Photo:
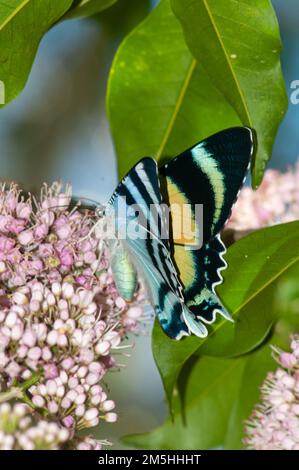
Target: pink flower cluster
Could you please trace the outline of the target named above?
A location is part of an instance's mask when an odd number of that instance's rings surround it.
[[[49,189],[44,185],[38,202],[31,194],[25,198],[16,185],[2,186],[0,194],[0,370],[2,387],[1,402],[7,397],[22,399],[37,412],[47,416],[63,429],[67,430],[75,447],[85,449],[99,449],[102,444],[91,438],[77,439],[76,431],[95,426],[102,420],[112,423],[117,419],[114,401],[109,398],[103,386],[103,376],[116,365],[113,352],[118,349],[127,332],[136,332],[143,318],[143,293],[139,290],[134,301],[128,304],[118,295],[109,267],[109,258],[104,250],[99,250],[99,243],[92,229],[96,221],[94,211],[83,209],[77,206],[71,207],[71,194],[69,186],[64,192],[61,185],[55,183]]]
[[[58,450],[62,446],[66,444],[71,437],[70,432],[54,421],[42,419],[37,413],[33,413],[31,409],[26,405],[22,403],[16,403],[12,406],[8,403],[4,403],[0,405],[0,450]]]
[[[246,437],[244,441],[247,448],[258,450],[299,450],[299,336],[292,338],[290,353],[274,349],[276,358],[281,367],[274,372],[269,373],[261,389],[262,393],[262,403],[257,405],[246,425],[245,430]]]
[[[299,219],[299,162],[294,169],[284,173],[270,169],[265,172],[263,180],[259,188],[255,191],[248,187],[244,187],[239,194],[238,199],[233,208],[231,216],[225,228],[240,231],[253,230],[276,224],[288,222]]]

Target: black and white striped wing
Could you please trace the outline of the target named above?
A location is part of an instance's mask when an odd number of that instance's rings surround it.
[[[137,271],[143,276],[148,286],[152,301],[158,320],[166,334],[172,338],[177,339],[189,334],[190,330],[197,335],[202,337],[207,335],[206,327],[200,322],[194,323],[194,328],[186,325],[186,321],[190,313],[184,302],[182,291],[182,286],[178,278],[177,273],[171,258],[167,229],[167,222],[159,186],[157,163],[152,158],[145,158],[136,165],[120,183],[110,200],[109,204],[113,209],[115,215],[116,233],[121,243],[124,247]]]

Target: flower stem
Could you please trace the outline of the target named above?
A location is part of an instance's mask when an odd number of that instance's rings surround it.
[[[21,389],[18,387],[12,387],[11,389],[5,392],[0,393],[0,403],[6,402],[10,400],[23,397],[23,393]]]
[[[4,392],[0,393],[0,403],[1,403],[15,399],[19,398],[26,402],[28,401],[28,397],[25,395],[27,389],[39,381],[42,375],[42,373],[40,372],[36,372],[27,380],[17,385],[16,384],[13,386],[8,390]],[[30,400],[30,404],[32,405],[31,402]]]

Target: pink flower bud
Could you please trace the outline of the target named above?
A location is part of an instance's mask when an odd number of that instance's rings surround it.
[[[50,345],[48,346],[53,346],[57,344],[58,334],[59,333],[55,330],[53,330],[48,334],[47,339],[47,343]]]
[[[71,402],[68,398],[64,397],[61,402],[61,407],[65,409],[67,409],[71,406]]]
[[[99,419],[98,417],[93,419],[89,421],[88,420],[87,426],[89,427],[93,427],[98,425],[99,423]]]
[[[79,394],[75,399],[75,403],[78,405],[80,405],[84,403],[86,399],[86,395],[84,394]]]
[[[22,343],[25,345],[29,347],[31,347],[35,346],[36,342],[36,336],[35,332],[31,329],[26,329],[22,338]]]
[[[69,378],[66,372],[64,371],[66,370],[62,370],[59,375],[59,377],[61,381],[62,384],[67,384]]]
[[[30,204],[19,202],[16,207],[16,214],[18,218],[24,219],[28,220],[31,214],[32,209],[31,208]]]
[[[93,373],[89,373],[86,378],[86,382],[88,385],[92,385],[96,384],[99,380],[99,378],[100,378],[98,374]]]
[[[68,357],[63,360],[61,364],[64,369],[67,370],[71,369],[72,368],[74,364],[74,360],[70,357]]]
[[[115,304],[119,309],[123,309],[125,308],[127,304],[124,299],[120,298],[122,297],[117,297],[115,300]]]
[[[45,346],[42,351],[42,357],[44,361],[48,361],[52,358],[52,354],[50,350],[47,346]]]
[[[93,296],[95,295],[91,292],[85,289],[83,290],[79,291],[80,305],[81,308],[86,308],[93,300]]]
[[[52,285],[52,291],[55,296],[58,297],[61,295],[62,289],[61,284],[57,282],[54,282]]]
[[[39,324],[34,324],[33,323],[32,328],[35,332],[39,341],[43,341],[46,339],[47,335],[47,326],[43,323],[37,323]]]
[[[293,404],[291,408],[293,413],[298,416],[299,416],[299,403],[297,404]]]
[[[29,306],[30,311],[34,313],[39,311],[40,309],[40,303],[36,300],[31,300]]]
[[[44,224],[42,224],[38,226],[34,229],[34,236],[37,240],[41,240],[45,238],[47,236],[48,232],[48,226]]]
[[[0,274],[4,273],[5,272],[7,268],[5,263],[2,261],[0,261]]]
[[[69,318],[69,311],[67,310],[61,310],[60,313],[60,319],[64,321],[68,320]]]
[[[95,313],[97,310],[97,306],[95,302],[92,302],[84,309],[84,313],[88,314],[86,315],[91,315]]]
[[[79,417],[82,417],[84,415],[85,411],[85,407],[82,403],[81,405],[78,405],[75,410],[75,415]]]
[[[80,350],[79,359],[79,361],[84,363],[87,364],[91,362],[94,358],[94,354],[93,351],[86,348],[84,348]]]
[[[9,360],[9,359],[4,352],[0,352],[0,367],[3,368],[5,367]]]
[[[34,361],[38,361],[40,358],[42,354],[42,351],[40,347],[32,347],[34,348],[30,348],[27,354],[28,358]]]
[[[95,405],[96,406],[100,404],[101,402],[101,395],[93,395],[91,398],[91,404]]]
[[[111,331],[105,334],[103,339],[106,341],[109,341],[112,347],[117,347],[120,343],[121,339],[119,333],[118,333],[114,331]]]
[[[104,420],[105,418],[105,421],[109,423],[113,423],[117,421],[117,414],[112,412],[110,412],[106,414]]]
[[[5,326],[6,324],[9,328],[13,328],[17,321],[18,317],[16,313],[12,311],[13,312],[8,313],[8,314],[5,320]]]
[[[57,339],[57,344],[61,347],[66,347],[68,343],[68,341],[66,335],[62,334],[62,335],[60,334]]]
[[[75,306],[79,305],[80,299],[79,295],[78,294],[74,294],[72,297],[71,302],[71,304]]]
[[[87,410],[84,415],[84,419],[87,421],[90,421],[98,417],[98,412],[97,408],[91,408]]]
[[[62,422],[65,427],[68,428],[72,428],[75,422],[74,418],[70,415],[63,418]]]
[[[6,368],[6,372],[11,378],[15,378],[16,377],[20,374],[21,370],[20,366],[14,361],[12,361]]]
[[[87,367],[83,366],[82,366],[78,369],[77,374],[77,376],[81,378],[84,378],[86,375],[88,371]]]
[[[32,397],[32,401],[36,407],[37,406],[39,408],[43,407],[45,403],[45,401],[43,397],[39,395],[36,395]]]
[[[32,294],[31,299],[39,302],[39,303],[43,301],[43,292],[40,290],[36,289],[34,290],[33,290]]]
[[[297,361],[296,357],[292,354],[285,352],[286,353],[282,353],[279,358],[282,366],[287,368],[290,369],[296,365]]]
[[[82,330],[78,329],[76,329],[73,333],[72,338],[74,343],[78,345],[80,345],[82,341],[83,335],[83,334]]]
[[[77,396],[77,392],[76,391],[72,389],[73,390],[69,390],[67,393],[66,398],[67,398],[72,402],[74,402]]]
[[[67,249],[65,247],[59,254],[59,258],[62,265],[69,268],[72,266],[74,261],[72,253]]]
[[[59,408],[57,403],[54,401],[50,401],[48,404],[48,409],[50,413],[55,414],[57,413]]]
[[[39,392],[42,396],[46,396],[48,392],[47,391],[47,386],[46,388],[45,384],[40,384],[38,387]]]
[[[80,442],[77,446],[77,450],[84,451],[92,450],[92,449],[91,445],[85,442]]]
[[[17,324],[12,328],[11,335],[11,339],[15,341],[19,341],[23,334],[23,329],[24,329],[22,324]]]
[[[115,407],[115,402],[112,400],[107,400],[102,403],[101,408],[103,411],[108,412],[114,409]]]
[[[27,346],[23,345],[21,345],[17,350],[17,356],[20,358],[25,358],[27,356],[27,352],[28,350]]]
[[[76,388],[78,384],[78,379],[75,377],[71,377],[68,382],[68,385],[70,389]]]
[[[52,363],[53,364],[46,364],[44,367],[44,374],[46,379],[53,379],[59,376],[59,374],[58,369],[56,365]]]
[[[20,244],[25,246],[28,245],[33,242],[34,239],[33,234],[31,230],[25,230],[21,232],[20,232],[18,236],[18,240]]]
[[[92,264],[97,259],[96,254],[92,251],[90,251],[85,253],[83,258],[85,263],[88,264]]]
[[[109,354],[111,345],[110,344],[108,341],[102,341],[98,342],[95,348],[96,353],[99,355],[105,356]]]
[[[55,296],[51,293],[48,294],[46,299],[49,306],[53,306],[56,305],[56,301]]]
[[[74,289],[72,285],[72,284],[65,282],[64,284],[63,282],[62,289],[63,297],[68,300],[71,299],[74,294]]]
[[[18,305],[26,305],[28,303],[28,299],[25,294],[24,294],[20,292],[15,292],[12,297],[12,301]]]
[[[68,239],[71,234],[71,229],[69,225],[64,225],[56,229],[56,233],[59,239],[64,240],[64,239]]]
[[[68,308],[68,304],[66,300],[64,299],[60,299],[58,303],[58,306],[59,310],[67,310]]]
[[[91,394],[94,395],[100,394],[102,393],[102,389],[99,385],[95,385],[91,387]]]
[[[57,391],[57,385],[55,381],[56,380],[48,380],[46,383],[46,385],[47,391],[49,395],[55,395]]]
[[[62,398],[65,394],[65,389],[63,385],[59,385],[57,389],[56,396],[60,398]]]

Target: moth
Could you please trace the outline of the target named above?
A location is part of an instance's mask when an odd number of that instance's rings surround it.
[[[103,220],[113,220],[113,237],[106,237],[111,254],[111,268],[118,292],[127,301],[131,301],[137,288],[138,275],[142,276],[148,288],[150,299],[161,327],[170,338],[178,340],[193,333],[202,338],[208,335],[207,325],[214,322],[218,313],[228,320],[232,320],[230,314],[222,304],[215,291],[215,287],[222,282],[221,272],[227,266],[223,257],[225,249],[220,237],[220,233],[230,215],[232,207],[245,178],[254,149],[253,131],[246,127],[235,127],[217,133],[190,148],[160,167],[154,159],[146,157],[139,161],[120,182],[105,208]],[[178,217],[175,211],[171,210],[167,221],[165,207],[185,208],[190,207],[188,215]],[[195,209],[199,204],[202,209],[199,216]],[[187,225],[193,229],[186,234],[184,229]],[[184,231],[177,230],[179,222],[183,227]]]

